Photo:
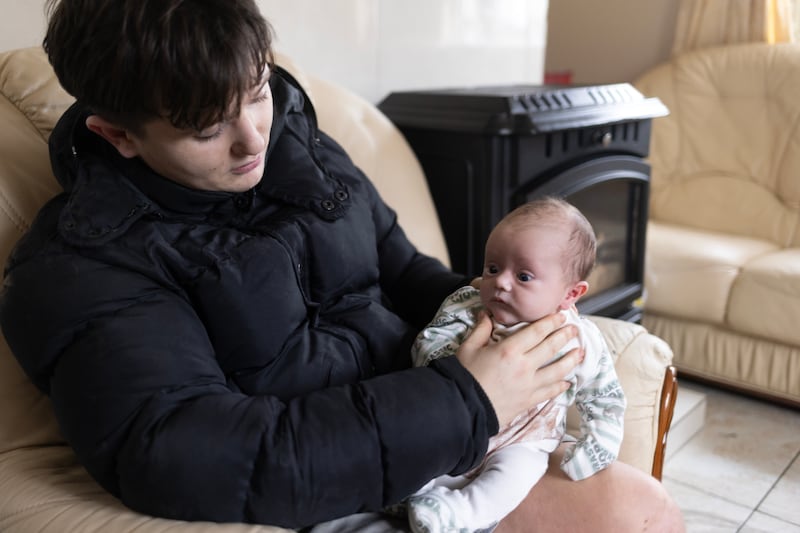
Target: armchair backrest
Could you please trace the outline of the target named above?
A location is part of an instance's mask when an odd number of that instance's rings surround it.
[[[38,47],[7,52],[0,54],[0,136],[0,260],[3,264],[14,245],[29,227],[40,207],[60,190],[50,168],[47,140],[54,125],[73,100],[59,85],[43,52]],[[52,444],[62,442],[48,399],[41,394],[26,377],[11,354],[4,337],[0,336],[0,453],[23,447]]]
[[[800,246],[800,44],[769,45],[759,43],[701,49],[678,56],[644,74],[635,84],[645,95],[659,97],[670,110],[670,115],[654,121],[651,145],[652,180],[650,213],[651,219],[695,228],[767,240],[783,247]]]

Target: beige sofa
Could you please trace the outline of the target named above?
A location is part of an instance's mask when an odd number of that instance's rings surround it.
[[[635,85],[646,95],[659,97],[671,111],[669,116],[654,120],[651,147],[652,181],[646,264],[646,297],[643,323],[649,330],[668,341],[675,353],[675,362],[680,375],[692,376],[800,407],[800,45],[747,44],[700,50],[677,57],[645,74]]]
[[[76,532],[153,533],[157,532],[272,533],[283,530],[271,527],[236,524],[189,524],[144,516],[128,510],[101,489],[80,466],[59,433],[49,403],[26,378],[0,338],[0,530],[7,533]],[[4,261],[11,248],[29,225],[39,206],[59,190],[49,169],[46,140],[56,120],[72,101],[59,87],[41,50],[30,48],[0,54],[0,171],[0,260]],[[279,62],[295,74],[316,104],[321,127],[342,143],[396,209],[411,239],[423,250],[446,260],[448,254],[421,168],[400,134],[376,108],[344,89],[305,74],[284,57]],[[628,398],[625,438],[620,459],[659,476],[675,392],[673,375],[669,372],[672,356],[669,346],[637,325],[605,319],[597,319],[615,354],[618,372]]]

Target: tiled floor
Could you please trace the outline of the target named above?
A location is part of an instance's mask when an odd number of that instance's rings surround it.
[[[693,435],[682,435],[678,430],[674,444],[671,433],[663,475],[663,482],[683,511],[688,533],[720,532],[800,532],[800,412],[718,389],[690,382],[684,379],[679,381],[679,399],[683,390],[685,399],[705,396],[705,423],[692,429]],[[673,427],[688,424],[675,421]]]

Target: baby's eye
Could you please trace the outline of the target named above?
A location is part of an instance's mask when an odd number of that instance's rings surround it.
[[[519,273],[517,277],[519,281],[523,282],[527,282],[533,280],[533,276],[527,273]]]
[[[485,269],[486,274],[497,274],[499,270],[498,269],[496,265],[487,265],[486,264]]]

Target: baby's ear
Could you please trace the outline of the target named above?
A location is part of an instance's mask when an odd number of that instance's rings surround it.
[[[579,298],[583,296],[588,291],[589,285],[587,281],[580,281],[568,288],[567,292],[559,307],[560,310],[566,310],[575,304]]]

